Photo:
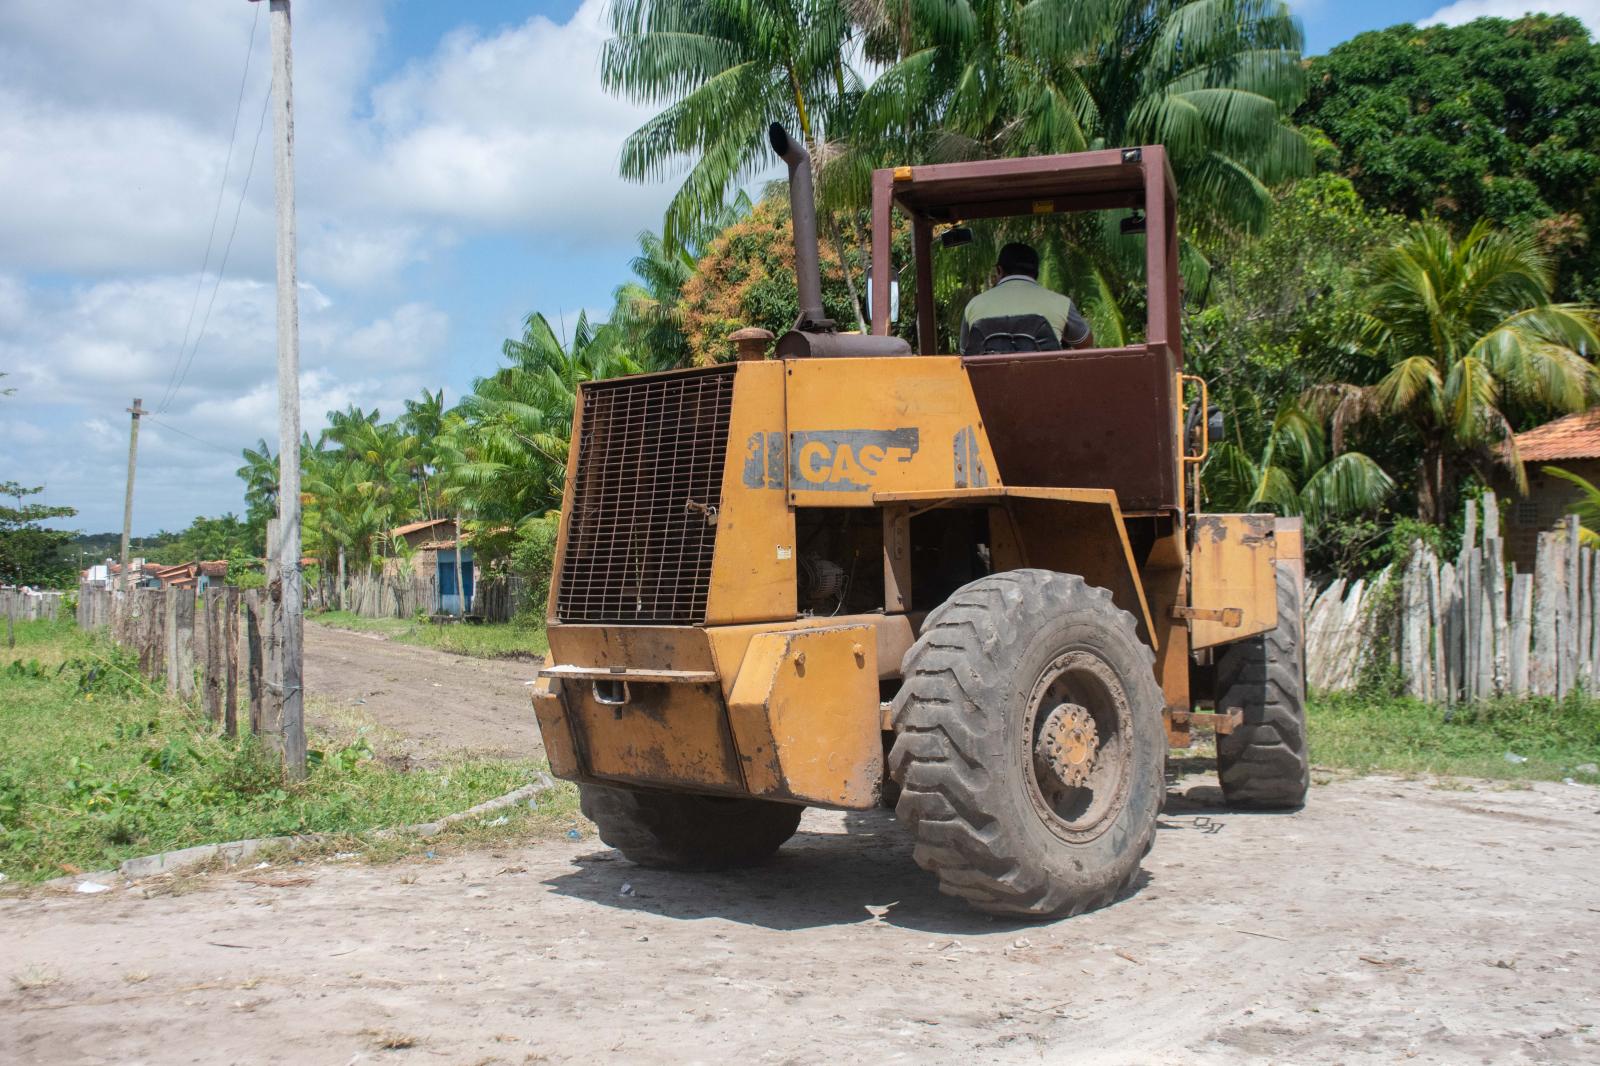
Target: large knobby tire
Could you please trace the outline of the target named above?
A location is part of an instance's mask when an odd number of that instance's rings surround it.
[[[602,842],[620,851],[627,859],[642,866],[686,870],[713,870],[753,866],[766,861],[796,832],[803,806],[759,800],[582,784],[580,788],[581,813],[595,824]]]
[[[1114,605],[1108,592],[1072,575],[1028,569],[990,575],[963,587],[926,618],[920,637],[903,659],[904,683],[894,702],[895,743],[889,758],[890,773],[902,787],[896,815],[914,833],[916,863],[938,876],[941,890],[992,914],[1043,919],[1079,913],[1111,902],[1130,884],[1150,847],[1164,794],[1162,696],[1153,674],[1153,653],[1140,638],[1134,618]],[[1092,719],[1096,743],[1079,753],[1072,784],[1051,775],[1049,758],[1041,753],[1040,730],[1066,713]]]
[[[1254,809],[1293,809],[1304,805],[1309,785],[1309,762],[1306,737],[1302,595],[1296,575],[1288,566],[1277,567],[1278,624],[1274,630],[1223,648],[1217,662],[1218,712],[1242,709],[1243,722],[1230,733],[1217,735],[1217,772],[1225,798],[1231,806]]]

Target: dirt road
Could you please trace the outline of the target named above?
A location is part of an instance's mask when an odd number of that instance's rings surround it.
[[[387,640],[381,636],[310,624],[305,627],[305,681],[312,727],[351,717],[376,724],[388,733],[389,747],[420,763],[454,753],[501,757],[535,757],[543,754],[526,686],[537,674],[539,662],[471,658]]]
[[[671,875],[632,868],[589,838],[385,866],[310,864],[272,876],[307,875],[311,883],[267,888],[221,874],[187,895],[140,899],[137,892],[2,900],[0,1061],[20,1063],[245,1062],[705,1062],[1048,1063],[1596,1062],[1600,1047],[1600,791],[1588,787],[1446,790],[1420,783],[1366,778],[1317,787],[1305,812],[1285,817],[1228,813],[1176,798],[1132,897],[1094,914],[1043,926],[990,922],[937,895],[888,815],[850,816],[812,812],[773,866],[734,875]]]

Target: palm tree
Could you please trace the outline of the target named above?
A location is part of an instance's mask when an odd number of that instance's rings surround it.
[[[259,439],[257,447],[242,449],[243,464],[235,473],[245,484],[246,520],[254,542],[263,544],[267,520],[276,515],[279,478],[279,463],[265,439]]]
[[[1238,443],[1226,441],[1215,444],[1202,473],[1209,505],[1219,510],[1246,512],[1270,511],[1285,516],[1302,516],[1312,523],[1376,510],[1393,491],[1395,482],[1368,456],[1351,450],[1330,458],[1323,425],[1301,407],[1287,404],[1276,416],[1260,456],[1252,456]]]
[[[404,400],[405,412],[398,421],[399,428],[412,442],[409,451],[411,462],[410,474],[416,484],[416,491],[423,517],[438,518],[442,512],[442,501],[436,498],[437,493],[433,478],[439,463],[439,441],[445,430],[446,409],[444,405],[444,392],[442,388],[435,393],[423,388],[421,400]]]
[[[849,130],[824,171],[823,200],[833,206],[865,203],[871,170],[882,166],[1059,153],[1156,143],[1165,145],[1177,179],[1185,235],[1211,239],[1263,227],[1271,207],[1273,186],[1310,168],[1308,144],[1286,119],[1304,95],[1300,31],[1286,4],[1275,0],[955,0],[934,4],[906,4],[892,0],[851,0],[864,34],[866,56],[890,64],[850,108]],[[1043,220],[1011,220],[976,227],[980,243],[966,255],[936,259],[945,317],[954,322],[966,297],[982,285],[993,260],[983,253],[1009,239],[1027,239],[1040,248],[1044,282],[1079,299],[1102,343],[1129,343],[1143,285],[1143,239],[1123,234],[1111,212]],[[1202,289],[1208,266],[1195,243],[1184,240],[1180,262],[1191,291]]]
[[[559,506],[577,387],[581,381],[639,372],[642,368],[618,347],[618,332],[610,326],[594,327],[580,314],[570,345],[561,341],[542,314],[532,312],[525,321],[523,337],[506,341],[503,350],[509,364],[489,377],[479,379],[451,417],[440,443],[444,496],[450,505],[484,522],[512,525]]]
[[[1402,421],[1418,434],[1422,449],[1418,492],[1419,518],[1438,524],[1453,512],[1460,478],[1470,470],[1486,477],[1492,463],[1506,468],[1524,492],[1526,485],[1510,422],[1503,410],[1508,401],[1526,408],[1582,409],[1600,397],[1600,376],[1589,359],[1600,347],[1595,309],[1580,305],[1551,303],[1553,269],[1532,236],[1498,231],[1482,220],[1457,241],[1441,221],[1418,221],[1365,272],[1364,339],[1376,356],[1375,383],[1347,383],[1314,388],[1307,397],[1334,417],[1335,450],[1341,447],[1344,429],[1361,419],[1381,414]]]
[[[620,170],[626,179],[641,181],[665,176],[677,163],[692,159],[693,165],[666,213],[663,238],[668,247],[679,247],[700,222],[716,216],[739,184],[773,165],[765,134],[769,123],[776,120],[799,132],[810,150],[820,145],[843,97],[860,90],[859,76],[841,60],[851,26],[839,0],[616,0],[611,7],[612,38],[605,46],[600,70],[605,88],[641,102],[667,105],[625,141]]]
[[[1577,515],[1580,521],[1579,536],[1582,543],[1590,548],[1600,548],[1600,487],[1578,474],[1556,466],[1543,466],[1542,473],[1567,481],[1576,487],[1580,494],[1569,506],[1570,513]]]
[[[1306,142],[1285,120],[1304,95],[1300,29],[1284,3],[1271,0],[955,0],[940,4],[903,4],[886,0],[856,0],[857,14],[867,31],[868,54],[892,59],[892,64],[865,92],[853,116],[849,150],[839,159],[839,168],[860,197],[870,168],[890,164],[1046,154],[1154,143],[1166,145],[1178,180],[1184,214],[1195,225],[1260,225],[1270,205],[1270,185],[1305,171],[1310,162]]]
[[[638,234],[640,252],[629,264],[637,280],[626,282],[614,291],[615,307],[610,323],[621,331],[626,347],[636,362],[650,371],[685,366],[692,358],[684,332],[680,301],[684,287],[716,237],[750,213],[753,204],[742,190],[713,217],[698,222],[686,240],[675,247],[650,230]]]

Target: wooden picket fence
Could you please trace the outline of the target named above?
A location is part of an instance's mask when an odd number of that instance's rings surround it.
[[[1600,555],[1580,543],[1577,517],[1569,516],[1562,529],[1540,534],[1532,574],[1506,566],[1494,494],[1488,493],[1480,510],[1474,500],[1467,503],[1462,547],[1455,560],[1441,561],[1430,548],[1418,541],[1405,565],[1355,582],[1334,581],[1311,599],[1306,616],[1307,683],[1316,691],[1339,691],[1354,688],[1373,670],[1395,670],[1410,696],[1447,706],[1501,696],[1564,696],[1577,688],[1600,692]]]
[[[204,590],[143,588],[122,590],[87,584],[80,586],[76,623],[83,629],[106,629],[117,644],[136,653],[140,673],[180,698],[197,701],[210,719],[234,736],[242,726],[272,741],[281,737],[281,706],[267,679],[279,675],[281,612],[267,590],[212,586]]]
[[[15,622],[54,620],[58,618],[65,595],[58,591],[43,591],[13,587],[0,587],[0,620]]]
[[[421,614],[432,615],[438,602],[435,577],[399,577],[392,575],[359,573],[347,576],[342,598],[336,579],[327,578],[314,587],[307,587],[307,608],[315,610],[340,608],[366,618],[413,618]],[[475,620],[491,622],[507,622],[528,605],[530,584],[518,576],[497,576],[475,582],[471,603],[465,612]]]

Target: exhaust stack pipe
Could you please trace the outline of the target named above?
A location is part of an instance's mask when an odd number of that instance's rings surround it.
[[[774,151],[788,166],[792,221],[795,247],[799,314],[795,329],[807,332],[832,332],[835,324],[825,317],[822,300],[816,217],[812,176],[809,155],[804,146],[792,138],[779,123],[769,125],[769,140]]]

